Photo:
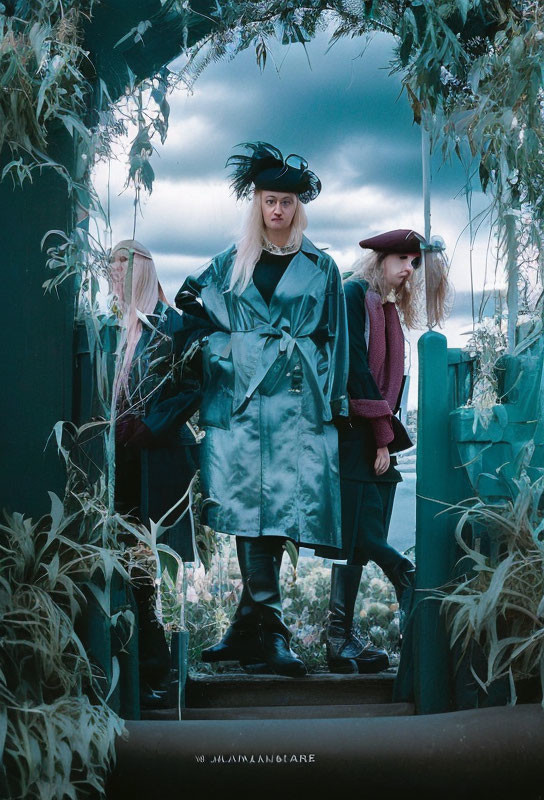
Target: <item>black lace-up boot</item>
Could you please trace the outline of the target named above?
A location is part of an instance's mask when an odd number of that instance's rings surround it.
[[[242,597],[231,625],[219,643],[202,652],[203,661],[212,662],[227,660],[237,660],[254,673],[271,673],[292,676],[306,675],[306,668],[289,647],[290,633],[282,618],[279,573],[283,552],[283,539],[279,537],[236,537],[237,552],[243,583]]]
[[[331,579],[331,594],[329,608],[330,614],[326,637],[327,660],[330,671],[334,673],[352,674],[357,673],[374,673],[387,669],[390,661],[386,652],[361,639],[354,630],[353,625],[354,609],[362,573],[362,566],[333,564]]]

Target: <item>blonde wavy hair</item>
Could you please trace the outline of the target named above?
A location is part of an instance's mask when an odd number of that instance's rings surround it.
[[[240,236],[236,246],[236,257],[234,262],[229,286],[230,290],[235,290],[237,294],[241,294],[248,285],[253,273],[256,264],[260,257],[266,233],[261,207],[262,190],[256,190],[254,194],[244,222]],[[290,234],[287,245],[297,250],[301,247],[303,232],[306,228],[308,223],[306,213],[303,205],[297,196],[297,205],[291,226]]]
[[[413,272],[410,280],[405,282],[399,289],[392,290],[385,281],[383,262],[388,253],[371,250],[360,257],[352,267],[352,272],[347,279],[364,279],[368,284],[370,289],[378,294],[384,304],[394,291],[396,305],[403,323],[407,329],[423,328],[426,322],[430,327],[441,326],[449,311],[448,297],[450,292],[448,278],[448,262],[442,252],[427,252],[423,266]],[[423,298],[426,293],[426,321],[423,313]],[[428,289],[425,293],[425,283]]]
[[[168,304],[157,275],[153,259],[148,249],[135,240],[122,240],[112,250],[112,255],[121,250],[126,251],[128,260],[127,273],[124,280],[124,288],[123,296],[118,298],[119,303],[123,311],[122,324],[122,334],[118,352],[123,354],[122,361],[115,378],[113,396],[113,403],[115,408],[123,393],[128,400],[129,392],[129,377],[134,353],[142,332],[142,322],[138,315],[138,311],[145,315],[153,313],[159,299]],[[133,252],[132,269],[130,269],[130,253]],[[129,298],[124,294],[128,290]]]

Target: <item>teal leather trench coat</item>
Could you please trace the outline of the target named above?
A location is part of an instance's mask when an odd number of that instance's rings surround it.
[[[246,537],[279,536],[318,550],[320,545],[339,549],[341,542],[341,523],[337,432],[332,417],[349,413],[346,388],[348,361],[346,312],[341,278],[333,259],[304,237],[300,251],[294,256],[278,284],[268,306],[252,281],[240,295],[228,288],[235,254],[234,246],[217,256],[200,276],[187,278],[175,301],[184,311],[185,324],[203,343],[203,397],[199,421],[206,434],[201,446],[201,484],[208,499],[208,524],[217,531]]]

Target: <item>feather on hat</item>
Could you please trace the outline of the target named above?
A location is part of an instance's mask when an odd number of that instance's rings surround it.
[[[232,188],[238,199],[249,197],[253,189],[268,189],[272,191],[283,191],[297,194],[302,203],[306,203],[316,198],[321,190],[321,183],[316,175],[308,169],[308,163],[301,157],[292,153],[284,159],[282,153],[272,145],[261,141],[253,143],[249,142],[238,145],[251,151],[250,155],[235,154],[226,161],[226,166],[234,168],[230,175]]]

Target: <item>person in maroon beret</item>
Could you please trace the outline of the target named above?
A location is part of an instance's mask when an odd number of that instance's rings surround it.
[[[432,327],[445,317],[447,289],[447,266],[441,241],[427,245],[423,237],[409,229],[390,231],[361,241],[359,246],[368,251],[355,265],[344,284],[349,334],[349,367],[348,388],[350,411],[349,423],[339,426],[339,445],[342,511],[342,554],[345,564],[334,563],[332,568],[330,612],[326,638],[327,658],[330,671],[337,673],[376,672],[388,667],[389,660],[386,652],[362,640],[353,629],[354,608],[364,565],[371,560],[379,565],[393,585],[401,608],[406,604],[414,578],[415,566],[387,542],[388,531],[396,486],[402,479],[396,468],[395,454],[413,445],[397,415],[404,381],[404,337],[402,325],[409,329],[419,327],[423,292],[422,268],[423,250],[427,250],[425,270],[427,286],[427,320]]]

